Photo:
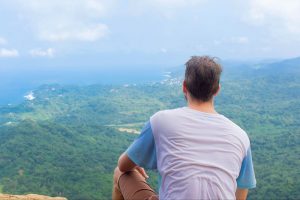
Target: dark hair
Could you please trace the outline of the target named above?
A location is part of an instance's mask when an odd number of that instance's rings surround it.
[[[217,92],[219,85],[220,77],[222,70],[221,64],[217,63],[216,58],[207,56],[192,56],[190,60],[187,61],[186,66],[185,77],[186,87],[189,92],[194,99],[205,102],[211,100],[213,96]]]

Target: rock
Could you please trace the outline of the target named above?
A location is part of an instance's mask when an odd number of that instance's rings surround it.
[[[20,195],[3,194],[0,194],[0,200],[67,200],[67,198],[61,197],[52,197],[41,195],[34,194]]]

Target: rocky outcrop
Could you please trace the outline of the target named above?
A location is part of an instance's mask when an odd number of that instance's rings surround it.
[[[4,194],[0,194],[0,200],[67,200],[67,198],[59,197],[52,197],[41,195],[34,194],[22,195],[16,195]]]

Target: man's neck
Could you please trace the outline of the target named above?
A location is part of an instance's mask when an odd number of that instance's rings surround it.
[[[215,114],[217,113],[214,108],[213,100],[205,102],[202,102],[190,100],[188,102],[188,106],[189,108],[203,112],[210,113],[215,113]]]

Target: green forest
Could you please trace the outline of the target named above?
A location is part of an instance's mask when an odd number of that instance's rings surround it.
[[[139,134],[137,134],[151,115],[160,110],[185,106],[185,101],[181,91],[182,68],[170,78],[160,82],[125,85],[91,85],[87,86],[65,85],[43,85],[33,91],[35,99],[26,101],[17,105],[0,106],[0,192],[12,194],[24,194],[33,193],[54,196],[62,196],[72,200],[99,200],[111,198],[112,175],[119,156]],[[249,135],[251,142],[254,165],[257,181],[257,187],[249,192],[249,199],[299,199],[300,193],[300,59],[296,59],[269,64],[224,67],[224,72],[221,83],[222,91],[216,99],[216,110],[242,127]],[[151,171],[150,176],[150,184],[157,189],[156,171]]]

